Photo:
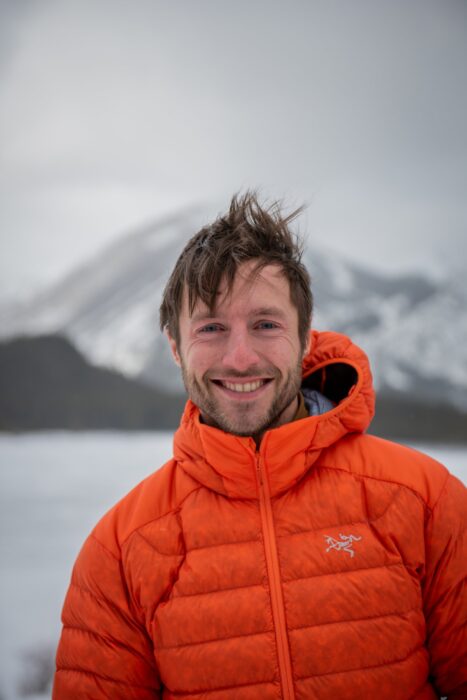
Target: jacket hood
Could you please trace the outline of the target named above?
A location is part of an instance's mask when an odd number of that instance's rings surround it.
[[[299,481],[318,458],[322,451],[349,433],[362,432],[367,429],[374,414],[374,393],[369,362],[365,353],[346,336],[332,332],[311,331],[310,351],[303,360],[303,386],[318,390],[334,402],[335,407],[324,414],[297,420],[266,432],[258,449],[252,438],[236,436],[201,423],[199,409],[188,399],[180,425],[174,437],[174,456],[182,469],[203,485],[226,496],[236,498],[257,498],[257,463],[262,459],[268,478],[271,495],[277,495]]]

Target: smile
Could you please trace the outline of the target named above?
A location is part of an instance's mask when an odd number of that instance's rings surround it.
[[[256,391],[266,384],[266,383],[270,383],[271,379],[258,379],[258,380],[243,382],[244,383],[225,381],[227,380],[213,380],[215,384],[236,393],[251,393]]]

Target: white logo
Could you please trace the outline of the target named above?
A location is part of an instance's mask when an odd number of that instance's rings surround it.
[[[336,540],[336,539],[330,536],[325,536],[326,542],[329,545],[325,552],[328,552],[333,549],[340,551],[345,551],[349,553],[351,557],[354,557],[355,552],[352,548],[352,543],[355,541],[359,541],[363,538],[357,536],[351,535],[344,535],[339,533],[340,540]]]

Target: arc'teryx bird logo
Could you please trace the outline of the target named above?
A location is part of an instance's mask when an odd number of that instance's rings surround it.
[[[349,553],[351,557],[354,557],[355,552],[352,548],[353,542],[359,541],[363,538],[360,536],[346,535],[339,533],[340,540],[338,540],[333,537],[329,536],[325,536],[326,542],[328,545],[326,552],[328,552],[333,549],[340,551],[345,551]]]

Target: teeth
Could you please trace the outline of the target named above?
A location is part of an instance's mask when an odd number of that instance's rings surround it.
[[[250,382],[239,384],[227,382],[226,381],[222,382],[223,386],[227,388],[232,391],[243,393],[252,392],[256,390],[262,386],[266,382],[263,380],[258,380],[254,382]]]

